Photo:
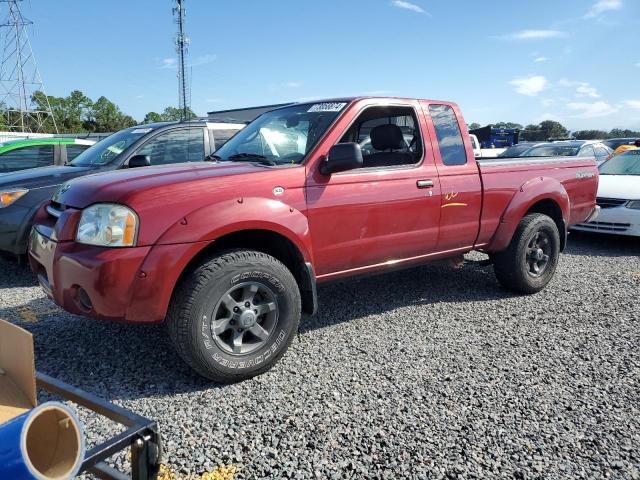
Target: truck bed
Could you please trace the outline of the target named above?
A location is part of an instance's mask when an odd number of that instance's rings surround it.
[[[571,208],[570,225],[581,222],[592,212],[598,180],[598,174],[595,157],[526,157],[506,158],[478,159],[477,163],[480,171],[483,187],[483,205],[480,224],[480,232],[475,246],[480,247],[489,244],[499,224],[505,220],[503,216],[519,189],[521,193],[529,182],[544,182],[562,186],[568,195]],[[584,188],[591,183],[593,188]]]

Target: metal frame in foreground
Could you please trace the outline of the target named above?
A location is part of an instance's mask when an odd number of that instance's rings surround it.
[[[87,471],[101,479],[110,480],[155,480],[158,476],[161,445],[156,422],[141,416],[82,390],[42,373],[36,372],[36,379],[38,387],[78,404],[127,427],[125,431],[92,448],[87,452],[79,472]],[[104,462],[114,454],[129,447],[131,448],[131,478],[110,466]]]

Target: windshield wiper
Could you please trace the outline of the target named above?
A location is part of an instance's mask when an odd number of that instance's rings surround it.
[[[262,155],[250,153],[239,153],[230,156],[228,160],[240,160],[245,159],[250,161],[254,161],[262,164],[271,166],[275,166],[276,164],[275,162]]]
[[[212,161],[217,162],[222,161],[222,157],[221,157],[218,155],[212,153],[212,154],[207,155],[204,160],[207,161]]]

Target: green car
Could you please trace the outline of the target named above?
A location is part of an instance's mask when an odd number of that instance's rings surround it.
[[[31,139],[12,140],[0,143],[0,174],[21,170],[53,165],[63,165],[72,160],[77,156],[96,142],[91,140],[68,138],[39,138]]]

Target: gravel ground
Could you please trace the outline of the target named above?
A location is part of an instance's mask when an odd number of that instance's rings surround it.
[[[438,478],[462,477],[559,478],[640,478],[640,240],[573,234],[554,281],[546,290],[534,296],[516,297],[499,288],[491,269],[470,263],[458,270],[436,265],[320,288],[321,314],[304,323],[285,358],[266,375],[231,386],[211,385],[190,372],[173,353],[161,327],[137,327],[88,320],[62,312],[43,296],[26,269],[12,262],[0,261],[0,315],[30,330],[35,335],[38,369],[159,421],[165,448],[164,463],[183,478],[211,471],[221,464],[236,466],[235,478]],[[114,426],[83,411],[90,445],[115,433]],[[114,460],[123,465],[123,455]]]

